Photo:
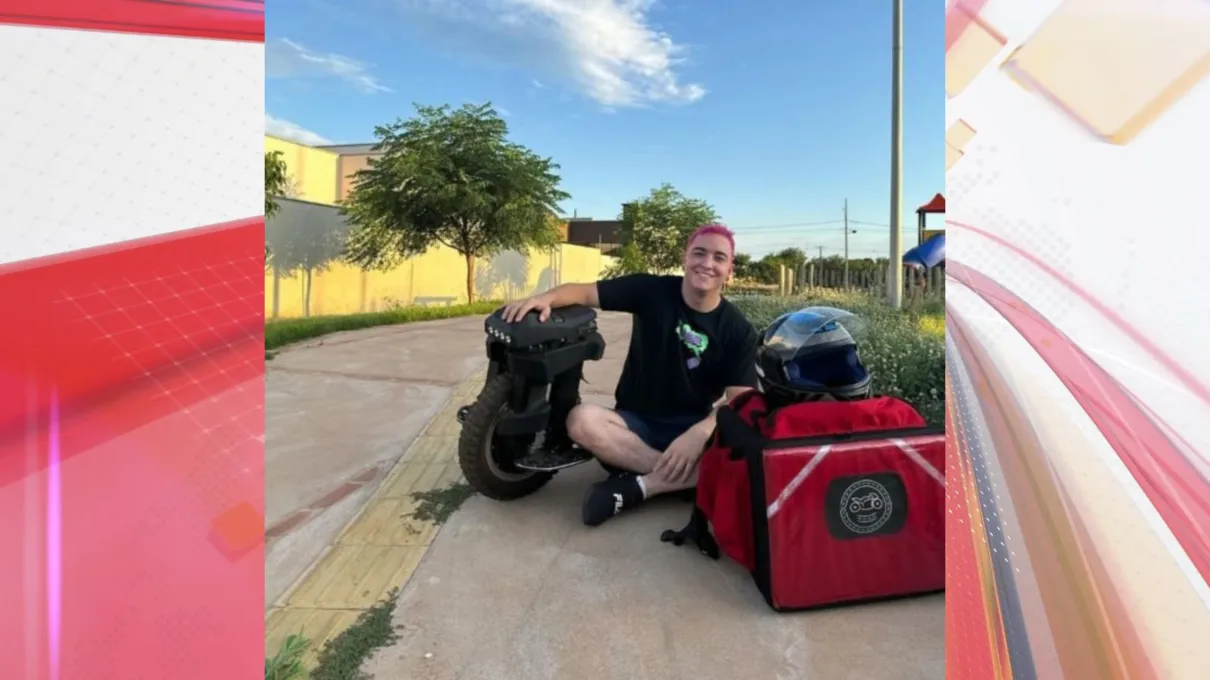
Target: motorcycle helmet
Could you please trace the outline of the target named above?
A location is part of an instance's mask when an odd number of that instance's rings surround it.
[[[810,307],[780,316],[764,331],[757,354],[757,371],[762,391],[772,400],[788,403],[819,400],[826,397],[840,401],[863,399],[871,396],[871,377],[859,356],[857,339],[864,336],[864,325],[859,317],[844,310],[828,307]]]

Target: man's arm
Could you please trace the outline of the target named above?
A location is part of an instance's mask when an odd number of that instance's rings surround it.
[[[643,274],[634,274],[587,284],[579,283],[564,284],[536,296],[507,305],[503,317],[510,322],[519,320],[532,310],[539,310],[540,321],[544,321],[550,316],[550,310],[577,304],[593,307],[608,311],[619,311],[631,313],[639,313],[653,293],[653,281],[659,277]]]
[[[741,395],[756,388],[749,386],[731,386],[724,389],[724,395],[718,402],[714,404],[710,414],[702,421],[698,424],[701,428],[712,430],[715,424],[715,418],[718,410],[722,407],[727,405]]]
[[[673,441],[657,463],[653,471],[665,480],[673,484],[691,481],[698,462],[705,451],[705,447],[712,437],[717,426],[716,419],[718,410],[737,396],[752,389],[745,386],[733,386],[725,389],[724,399],[714,406],[706,417],[692,426]]]
[[[759,385],[755,367],[758,340],[755,330],[745,321],[737,340],[729,344],[724,360],[728,362],[725,377],[724,399],[715,405],[706,417],[691,427],[673,442],[659,461],[654,471],[662,478],[673,484],[686,482],[691,479],[694,470],[716,428],[716,419],[719,408]]]
[[[502,317],[510,323],[518,321],[531,311],[538,310],[540,322],[545,322],[551,314],[551,310],[578,304],[599,308],[600,302],[596,283],[571,283],[560,285],[546,292],[506,305]]]
[[[714,407],[709,415],[697,426],[703,431],[712,431],[715,425],[715,417],[718,409],[743,394],[758,387],[758,379],[755,368],[758,338],[754,329],[749,324],[735,345],[735,349],[728,353],[728,368],[726,372],[726,385],[723,397]]]
[[[756,388],[753,386],[732,386],[725,389],[723,400],[718,405],[720,406],[729,403],[739,396]]]
[[[639,314],[646,308],[654,296],[660,296],[660,276],[647,274],[633,274],[602,280],[596,284],[601,310]]]
[[[634,274],[603,280],[594,283],[571,283],[558,286],[545,293],[552,308],[558,308],[578,304],[610,311],[634,312],[652,295],[655,276],[643,274]]]
[[[600,308],[600,303],[597,283],[569,283],[557,286],[543,295],[547,297],[549,306],[556,309],[573,305],[582,305],[596,308]]]

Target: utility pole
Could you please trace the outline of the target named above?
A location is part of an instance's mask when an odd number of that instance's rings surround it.
[[[901,309],[903,289],[903,270],[901,246],[902,158],[902,104],[903,0],[893,0],[892,20],[893,28],[892,46],[891,139],[892,146],[891,153],[890,248],[888,286],[888,298],[893,309]]]
[[[849,249],[848,245],[849,239],[849,228],[847,202],[847,197],[844,202],[844,286],[845,290],[849,290]]]

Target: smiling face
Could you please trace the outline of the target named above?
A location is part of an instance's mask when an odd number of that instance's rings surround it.
[[[731,276],[733,268],[733,260],[730,242],[723,234],[707,233],[698,236],[691,241],[684,257],[685,280],[692,289],[704,293],[719,292]]]

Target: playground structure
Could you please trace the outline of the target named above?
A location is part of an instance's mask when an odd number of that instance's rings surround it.
[[[946,211],[946,202],[943,194],[937,193],[934,197],[917,209],[918,241],[918,246],[923,244],[930,239],[944,234],[944,229],[933,229],[931,230],[927,228],[926,217],[930,214],[944,214]]]
[[[945,199],[943,195],[938,193],[928,202],[917,209],[918,227],[918,245],[906,252],[903,258],[904,265],[927,272],[938,266],[944,268],[945,258],[945,229],[928,229],[926,223],[926,216],[930,214],[945,214]]]

